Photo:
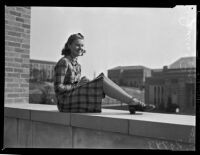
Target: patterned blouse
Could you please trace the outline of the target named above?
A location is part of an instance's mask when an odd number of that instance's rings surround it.
[[[77,59],[74,59],[70,56],[64,56],[59,60],[54,69],[54,75],[55,73],[54,80],[54,87],[56,94],[58,94],[66,92],[74,89],[77,85],[80,80],[81,74],[81,66],[77,61]]]

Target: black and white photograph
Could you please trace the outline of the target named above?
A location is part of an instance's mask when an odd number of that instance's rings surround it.
[[[115,7],[47,6],[5,6],[5,50],[4,105],[3,150],[13,148],[78,149],[126,149],[149,150],[192,151],[196,151],[196,83],[197,9],[197,5],[176,5],[172,7]]]

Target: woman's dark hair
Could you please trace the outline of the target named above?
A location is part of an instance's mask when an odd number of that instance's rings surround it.
[[[61,55],[65,55],[66,56],[71,54],[71,52],[69,48],[69,44],[70,46],[75,40],[80,39],[84,39],[84,36],[80,33],[76,33],[78,34],[74,34],[70,35],[70,36],[65,44],[64,48],[62,50]],[[85,53],[85,52],[86,51],[82,52]]]

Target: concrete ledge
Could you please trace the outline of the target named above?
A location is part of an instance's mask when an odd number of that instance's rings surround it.
[[[66,125],[70,125],[70,114],[66,113],[62,113],[53,111],[54,112],[46,111],[31,111],[31,120],[34,121],[44,122],[58,124]]]
[[[16,118],[9,117],[5,117],[4,120],[4,146],[15,147],[19,146],[18,145],[18,135],[17,131],[18,131],[17,127],[18,123]]]
[[[4,116],[17,118],[26,119],[30,120],[30,110],[24,109],[13,108],[9,107],[10,108],[4,108]]]
[[[57,111],[57,106],[53,105],[27,104],[6,104],[4,110],[5,122],[6,134],[4,135],[8,141],[8,144],[12,144],[13,147],[19,146],[32,147],[48,147],[52,146],[59,147],[71,147],[88,146],[83,143],[87,136],[91,136],[87,131],[94,131],[93,134],[106,135],[111,135],[116,134],[115,138],[117,142],[112,142],[112,137],[113,136],[109,136],[111,139],[104,137],[105,143],[109,141],[110,146],[116,146],[120,145],[120,141],[124,141],[127,146],[136,145],[135,137],[140,140],[140,143],[144,143],[145,146],[151,146],[164,143],[168,146],[175,146],[183,148],[194,148],[195,144],[195,116],[165,114],[141,112],[137,112],[136,115],[130,115],[128,111],[104,109],[102,109],[102,113],[62,113]],[[8,135],[14,135],[19,134],[17,139],[15,142],[11,142],[12,137]],[[91,139],[88,144],[95,142],[94,146],[99,144],[101,142]],[[13,124],[14,130],[8,130],[12,125],[12,122],[16,122]],[[51,143],[48,146],[48,136]],[[144,142],[146,138],[150,142],[148,143]],[[60,138],[55,138],[58,133]],[[81,138],[81,134],[87,134],[82,136],[85,138]],[[77,136],[75,131],[79,131]],[[79,139],[83,140],[79,144]],[[126,148],[125,144],[120,146],[122,146]],[[54,134],[53,138],[50,136]],[[18,144],[15,144],[17,140]]]
[[[128,120],[116,118],[111,118],[107,117],[97,116],[89,114],[71,114],[71,126],[76,127],[81,127],[83,128],[92,129],[104,131],[116,132],[128,134]]]
[[[175,150],[194,150],[194,147],[195,148],[193,144],[183,143],[179,143],[175,141],[170,141],[154,138],[150,138],[138,136],[136,136],[124,134],[113,132],[109,132],[97,130],[73,127],[73,147],[76,148],[101,148],[105,149],[106,148],[111,149],[109,148],[116,149],[122,149],[120,148],[127,149],[148,149]]]
[[[73,143],[72,142],[72,132],[71,127],[63,125],[50,123],[46,123],[42,122],[32,121],[32,136],[33,134],[32,141],[32,146],[30,147],[37,148],[72,148]]]
[[[165,140],[169,140],[182,142],[187,143],[195,143],[195,127],[190,126],[186,125],[171,124],[165,123],[152,122],[142,121],[138,121],[134,120],[136,121],[130,121],[130,135],[134,135],[148,137],[161,139]]]

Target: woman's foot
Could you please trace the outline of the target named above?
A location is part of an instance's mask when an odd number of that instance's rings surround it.
[[[129,110],[131,114],[134,114],[136,110],[137,111],[151,111],[155,109],[156,108],[155,105],[150,104],[146,104],[142,102],[135,98],[132,98],[132,100],[129,104]]]

